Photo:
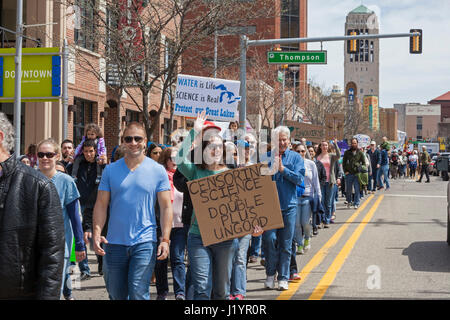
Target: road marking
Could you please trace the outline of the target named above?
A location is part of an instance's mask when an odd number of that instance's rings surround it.
[[[391,197],[412,197],[419,198],[417,197],[424,198],[447,198],[446,196],[442,196],[424,195],[413,195],[395,194],[384,194],[384,196]]]
[[[292,297],[303,283],[305,282],[309,274],[321,263],[328,253],[331,248],[336,244],[350,225],[365,208],[370,202],[374,197],[372,194],[355,212],[338,230],[326,243],[314,256],[300,272],[301,280],[296,282],[290,282],[288,290],[284,291],[278,296],[276,300],[288,300],[292,298]]]
[[[384,197],[382,194],[376,201],[362,221],[358,226],[337,256],[336,257],[331,265],[311,295],[308,300],[320,300],[324,295],[329,287],[334,281],[338,273],[351,252],[355,244],[361,235],[362,232],[365,228],[373,216],[379,205]]]

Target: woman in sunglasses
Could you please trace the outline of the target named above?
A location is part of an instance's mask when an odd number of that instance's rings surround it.
[[[188,254],[190,265],[191,282],[193,286],[194,293],[193,300],[207,300],[211,299],[211,293],[216,300],[224,300],[229,299],[232,267],[233,260],[237,244],[237,240],[228,240],[208,246],[204,246],[194,209],[192,216],[192,221],[188,236]],[[212,131],[221,129],[211,123],[206,122],[206,110],[200,114],[198,114],[193,128],[189,133],[189,135],[183,142],[176,158],[178,169],[189,181],[220,173],[228,169],[223,158],[224,150],[224,144],[222,138]],[[195,164],[190,161],[188,157],[191,149],[191,143],[203,132],[203,143],[200,145],[203,157],[201,164]],[[262,235],[262,229],[255,227],[254,236]]]
[[[154,160],[154,161],[158,162],[160,156],[162,152],[162,148],[159,146],[153,143],[149,146],[147,154],[147,156]]]
[[[41,141],[37,146],[37,154],[39,166],[39,170],[48,178],[52,181],[58,191],[63,211],[65,235],[65,254],[63,274],[63,282],[69,277],[68,270],[70,263],[70,259],[72,246],[73,236],[75,237],[75,250],[77,262],[84,260],[86,258],[85,249],[85,244],[83,238],[83,233],[79,211],[79,202],[78,200],[80,196],[73,178],[68,175],[61,172],[56,169],[56,164],[60,156],[59,146],[52,138]],[[66,299],[71,299],[71,297],[66,297]]]

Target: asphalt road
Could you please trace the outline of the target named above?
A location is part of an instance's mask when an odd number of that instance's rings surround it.
[[[343,203],[344,199],[339,197],[335,222],[329,229],[320,229],[318,235],[311,239],[311,249],[305,254],[296,256],[297,261],[302,280],[290,283],[289,290],[284,292],[264,289],[265,269],[259,263],[249,264],[247,274],[248,278],[247,295],[246,299],[251,300],[259,299],[263,300],[348,299],[450,299],[450,247],[446,243],[447,227],[447,211],[446,193],[447,183],[438,177],[431,177],[431,184],[419,183],[408,179],[391,181],[391,190],[365,196],[358,210],[346,208]],[[93,278],[85,281],[74,281],[75,289],[72,295],[78,300],[103,300],[108,298],[102,277],[98,275],[95,255],[89,251],[89,259]],[[154,284],[150,287],[151,299],[156,299],[156,289]],[[173,290],[171,273],[169,269],[169,291]],[[168,300],[174,300],[173,292],[169,292]]]

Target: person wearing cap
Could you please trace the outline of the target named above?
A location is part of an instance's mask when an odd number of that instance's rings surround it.
[[[227,240],[207,246],[204,246],[194,208],[192,215],[187,244],[191,283],[193,290],[193,300],[208,300],[212,298],[219,300],[229,300],[233,260],[237,246],[237,239]],[[206,120],[206,112],[204,111],[198,115],[193,128],[182,144],[176,158],[178,169],[189,181],[202,178],[223,172],[228,170],[223,158],[224,144],[222,139],[218,134],[220,128]],[[189,151],[192,150],[192,142],[197,145],[194,149],[194,164],[189,160]],[[253,235],[256,236],[262,234],[262,229],[256,225]],[[198,155],[202,156],[198,160]]]
[[[426,183],[430,183],[429,172],[429,168],[428,168],[431,161],[431,158],[429,154],[426,149],[426,146],[422,146],[422,152],[420,156],[420,167],[421,165],[420,173],[419,181],[418,179],[417,182],[421,182],[424,172],[427,178]]]
[[[399,163],[398,154],[397,150],[393,150],[393,151],[390,158],[390,169],[391,175],[394,180],[396,180],[398,175],[398,167]]]
[[[376,143],[375,141],[371,141],[370,148],[367,152],[370,158],[371,166],[371,172],[369,172],[369,180],[368,187],[369,193],[374,193],[376,192],[378,172],[381,165],[381,155],[380,150],[377,149]]]

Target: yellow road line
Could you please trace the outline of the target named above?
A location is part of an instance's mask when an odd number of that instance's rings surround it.
[[[290,282],[288,290],[284,291],[278,296],[276,300],[288,300],[292,298],[292,297],[303,283],[305,282],[308,276],[323,260],[328,253],[331,248],[337,243],[344,233],[349,226],[356,218],[365,208],[370,202],[373,199],[374,195],[371,195],[355,212],[338,230],[326,243],[314,256],[300,272],[301,280],[294,282]]]
[[[334,281],[338,273],[349,255],[364,229],[372,218],[379,205],[384,197],[384,195],[381,195],[367,214],[354,232],[336,257],[331,265],[311,295],[308,300],[320,300],[324,295],[329,287]]]

